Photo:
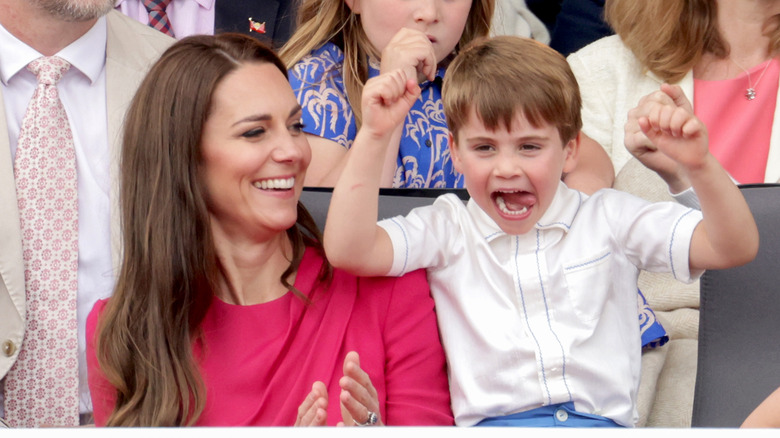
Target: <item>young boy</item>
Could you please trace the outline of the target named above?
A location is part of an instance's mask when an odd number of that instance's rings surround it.
[[[366,85],[363,100],[363,125],[333,195],[325,232],[325,250],[333,265],[363,275],[396,275],[426,267],[449,365],[453,409],[457,425],[490,425],[633,426],[637,420],[636,400],[640,374],[640,340],[637,323],[636,283],[640,269],[671,272],[681,281],[693,281],[704,269],[732,267],[752,261],[758,249],[758,231],[743,196],[707,149],[706,130],[683,101],[677,104],[669,97],[670,86],[645,98],[629,116],[641,130],[627,134],[627,141],[649,141],[686,171],[701,202],[701,212],[673,203],[653,204],[620,191],[602,190],[590,197],[566,187],[560,177],[574,168],[579,145],[580,103],[578,85],[564,58],[541,44],[515,37],[499,37],[474,44],[459,54],[448,69],[443,88],[445,113],[451,133],[450,152],[456,168],[463,173],[471,199],[466,206],[453,195],[442,196],[431,206],[376,224],[380,167],[393,130],[416,95],[417,87],[397,71]]]

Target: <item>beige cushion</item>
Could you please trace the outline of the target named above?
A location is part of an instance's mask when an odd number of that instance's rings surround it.
[[[659,427],[690,427],[697,364],[699,307],[699,282],[685,284],[676,280],[669,274],[643,272],[639,276],[639,286],[670,337],[670,342],[663,347],[645,352],[642,359],[642,373],[638,399],[639,421],[638,426]],[[663,201],[673,201],[663,180],[633,157],[621,170],[616,177],[614,188],[625,191],[654,202]]]

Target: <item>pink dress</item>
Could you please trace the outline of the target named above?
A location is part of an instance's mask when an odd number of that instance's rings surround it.
[[[707,127],[710,151],[736,181],[743,184],[764,182],[776,103],[780,73],[780,62],[772,59],[750,69],[750,82],[746,73],[730,80],[710,81],[694,79],[694,112]],[[754,100],[749,100],[744,96],[750,84],[754,86],[756,93]]]
[[[338,381],[343,375],[342,368],[345,355],[352,350],[359,352],[361,366],[370,376],[379,396],[381,416],[387,425],[453,425],[443,348],[440,343],[433,305],[424,271],[417,271],[400,278],[358,278],[336,269],[329,287],[315,286],[315,279],[323,260],[314,249],[306,249],[294,286],[312,300],[308,305],[291,293],[271,302],[249,306],[230,305],[215,298],[202,324],[203,342],[194,342],[195,357],[200,357],[200,369],[206,388],[206,407],[196,423],[203,426],[292,426],[295,422],[298,408],[317,379],[327,385],[329,398],[328,425],[334,425],[341,420]],[[97,321],[107,301],[99,301],[90,314],[87,324],[89,382],[96,424],[102,427],[113,407],[115,395],[98,366],[94,346]]]

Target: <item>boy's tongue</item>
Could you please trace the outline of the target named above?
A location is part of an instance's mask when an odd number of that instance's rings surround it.
[[[529,208],[536,203],[536,196],[531,193],[522,191],[524,192],[497,193],[497,197],[502,198],[507,209],[511,211],[521,211],[525,206]]]

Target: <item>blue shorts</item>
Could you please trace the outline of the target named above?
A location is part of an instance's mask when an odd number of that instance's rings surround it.
[[[510,427],[622,427],[610,419],[596,415],[582,413],[575,411],[573,402],[567,402],[567,403],[545,406],[531,410],[499,417],[492,417],[484,419],[474,426],[481,427],[485,426]]]

